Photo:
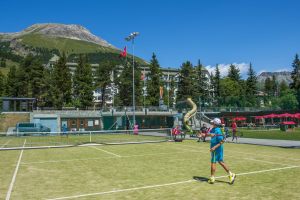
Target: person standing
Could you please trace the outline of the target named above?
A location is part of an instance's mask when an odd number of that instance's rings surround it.
[[[202,138],[202,141],[205,142],[205,137],[206,139],[205,135],[203,138],[202,134],[207,134],[208,130],[208,129],[205,123],[203,123],[203,125],[200,130],[200,134],[198,136],[198,141],[196,142],[200,142]]]
[[[216,162],[218,162],[224,169],[228,174],[229,180],[229,184],[233,184],[235,180],[236,176],[235,174],[230,171],[228,167],[225,163],[223,159],[223,149],[224,137],[220,129],[221,121],[219,118],[215,118],[213,121],[213,127],[207,135],[211,137],[210,151],[211,153],[211,176],[208,181],[208,183],[212,184],[215,182]]]
[[[236,140],[236,144],[237,142],[237,138],[238,140],[237,135],[237,125],[235,121],[235,119],[232,123],[232,134],[233,132],[232,136],[232,140],[233,142],[235,137]]]

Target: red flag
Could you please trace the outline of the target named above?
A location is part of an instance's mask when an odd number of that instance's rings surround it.
[[[127,53],[126,47],[125,45],[123,52],[122,50],[119,57],[126,57]]]

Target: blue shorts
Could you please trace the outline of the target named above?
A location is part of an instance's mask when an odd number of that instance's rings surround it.
[[[218,148],[213,152],[211,152],[211,163],[221,162],[219,161],[223,162],[223,146],[221,146]]]

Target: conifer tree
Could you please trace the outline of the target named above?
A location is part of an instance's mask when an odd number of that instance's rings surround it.
[[[159,63],[157,59],[155,54],[153,53],[150,63],[149,67],[150,71],[148,75],[147,88],[147,102],[149,102],[149,105],[152,106],[157,106],[159,105],[160,91],[160,87],[162,86],[162,82],[161,79],[162,73],[160,69]]]
[[[299,107],[298,107],[300,110],[300,61],[297,53],[295,56],[294,62],[293,60],[292,67],[293,69],[291,74],[292,82],[290,85],[291,89],[295,90],[296,94],[296,96],[298,103]]]
[[[71,102],[72,83],[70,70],[66,64],[67,60],[65,55],[64,52],[58,61],[55,65],[54,65],[52,77],[53,84],[52,93],[52,98],[53,106],[57,108],[62,108],[62,107],[70,104]]]
[[[13,64],[13,66],[11,66],[9,71],[7,75],[6,88],[5,87],[6,93],[6,95],[9,97],[16,97],[18,96],[17,89],[17,83],[16,72],[16,68]]]
[[[251,63],[250,63],[248,71],[248,77],[246,81],[246,98],[248,103],[249,101],[250,105],[254,106],[256,102],[256,98],[255,97],[257,89],[257,77],[255,71],[254,71]]]
[[[76,67],[75,73],[73,79],[73,96],[76,103],[77,101],[79,107],[81,108],[85,108],[92,105],[93,97],[93,82],[92,71],[91,67],[89,63],[87,63],[87,56],[83,57],[81,54],[79,57],[78,65]]]
[[[195,95],[196,91],[194,82],[195,80],[195,75],[193,66],[191,62],[187,61],[184,63],[183,63],[179,72],[180,73],[178,87],[178,94],[177,96],[179,101],[185,100],[189,97],[197,96]]]

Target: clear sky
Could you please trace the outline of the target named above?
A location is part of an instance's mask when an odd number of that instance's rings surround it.
[[[141,34],[136,38],[135,47],[135,54],[149,62],[153,52],[157,55],[161,67],[179,68],[183,62],[189,60],[196,66],[198,59],[210,69],[217,64],[224,68],[231,63],[237,63],[244,74],[250,61],[256,72],[271,71],[291,70],[291,64],[296,53],[300,53],[300,1],[296,0],[146,0],[74,0],[70,1],[56,0],[30,0],[26,1],[16,0],[2,0],[0,6],[0,32],[16,32],[36,23],[49,23],[80,24],[88,29],[94,34],[101,37],[120,49],[127,44],[124,39],[130,32],[137,31]],[[128,52],[133,51],[129,43]]]

